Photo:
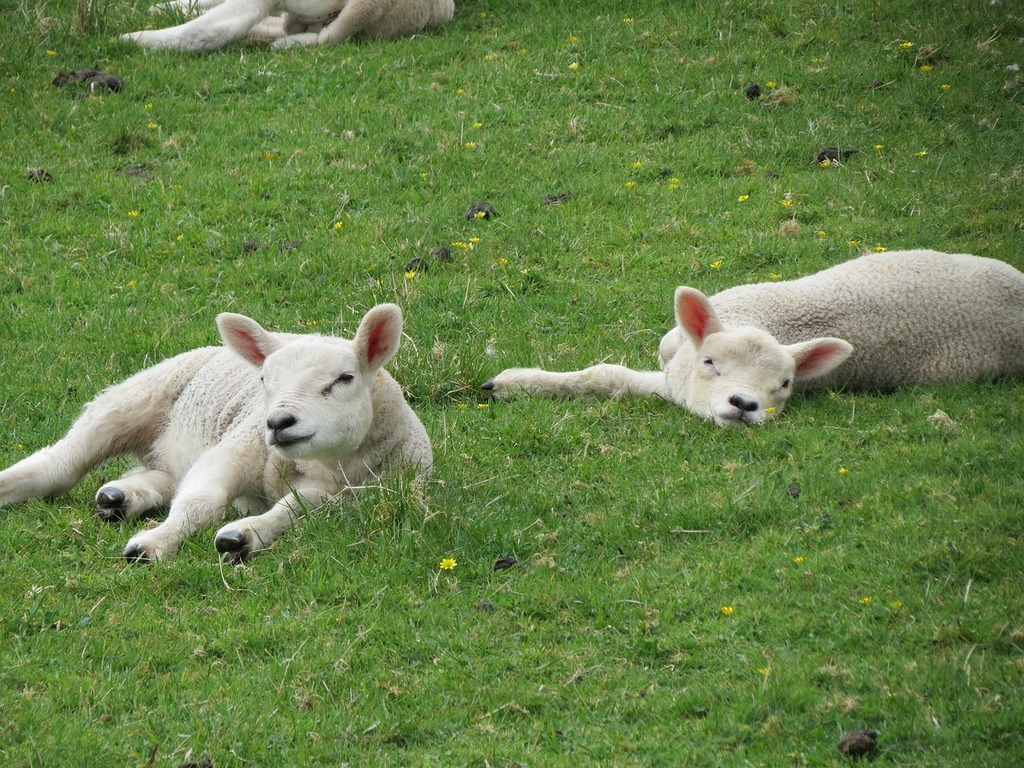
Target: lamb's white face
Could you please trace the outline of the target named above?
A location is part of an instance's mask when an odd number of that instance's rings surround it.
[[[373,415],[371,392],[377,371],[365,372],[361,367],[353,343],[341,339],[309,337],[285,345],[267,357],[261,372],[267,400],[266,439],[268,445],[286,459],[338,457],[352,453],[362,444],[371,426]]]
[[[717,332],[707,336],[699,349],[688,339],[677,337],[662,344],[663,351],[670,349],[673,353],[665,365],[667,381],[674,401],[703,418],[713,420],[721,426],[757,424],[768,421],[781,411],[793,390],[796,363],[792,355],[770,335],[754,328],[743,328],[738,330]]]

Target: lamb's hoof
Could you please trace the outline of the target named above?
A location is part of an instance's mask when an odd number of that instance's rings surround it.
[[[249,557],[250,551],[248,539],[244,532],[236,530],[229,530],[218,533],[215,538],[215,547],[223,559],[229,559],[235,564],[243,562]]]
[[[105,486],[98,491],[95,499],[98,517],[106,522],[115,522],[123,520],[126,512],[125,495],[121,490],[113,486]]]
[[[129,563],[147,565],[152,564],[152,559],[146,549],[138,545],[131,544],[123,551],[123,556]]]

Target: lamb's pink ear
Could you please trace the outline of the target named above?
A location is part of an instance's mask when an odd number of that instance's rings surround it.
[[[363,369],[368,372],[374,371],[384,365],[398,350],[401,338],[402,326],[401,308],[393,304],[381,304],[372,308],[361,321],[354,341],[358,358]]]
[[[230,313],[220,313],[216,319],[218,329],[225,345],[234,351],[247,361],[256,366],[262,366],[267,356],[280,347],[280,343],[270,334],[252,319],[242,315]]]
[[[825,337],[784,347],[793,357],[796,362],[796,368],[795,375],[798,380],[805,380],[821,376],[830,372],[849,358],[853,351],[852,345],[842,339]]]
[[[683,286],[676,288],[674,301],[677,325],[693,340],[698,349],[708,335],[722,331],[723,326],[706,296],[698,290]]]

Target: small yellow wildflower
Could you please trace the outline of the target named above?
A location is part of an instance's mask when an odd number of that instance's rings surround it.
[[[404,275],[407,280],[412,280],[417,276],[417,272],[414,270],[405,271]]]
[[[343,228],[343,222],[339,220],[334,223],[332,227],[334,231],[337,231]]]
[[[572,44],[579,42],[579,38],[575,35],[570,35],[568,39],[568,42]]]
[[[151,110],[153,108],[153,104],[151,102],[144,104],[144,108],[147,110]]]
[[[887,247],[883,246],[875,246],[873,249],[874,252],[879,253],[887,251]]]
[[[827,232],[824,230],[820,230],[816,233],[819,238],[822,238],[827,237]]]
[[[947,83],[944,83],[940,85],[940,89],[944,91],[950,89],[951,85]]]
[[[928,155],[928,151],[923,150],[916,153],[915,154],[916,157],[922,158]]]
[[[459,88],[456,90],[456,94],[459,95],[464,95],[465,92],[463,88]]]
[[[521,274],[525,276],[529,274],[529,269],[527,268],[523,268],[525,269],[520,270]]]
[[[624,186],[628,189],[632,189],[636,186],[636,182],[631,180],[632,181],[627,181]]]
[[[488,12],[486,11],[481,11],[479,14],[480,19],[487,18],[488,14]]]
[[[844,475],[848,474],[848,470],[844,467],[840,467],[838,471],[839,475]]]
[[[865,596],[859,599],[859,603],[863,605],[869,605],[872,601],[872,597],[868,596]]]
[[[476,146],[476,142],[472,141],[471,141],[464,143],[464,147],[469,150],[473,150]]]
[[[734,612],[734,606],[728,605],[722,606],[720,608],[721,613],[726,616],[731,616]]]
[[[498,54],[494,52],[490,52],[485,55],[484,60],[488,62],[494,61],[498,58]]]
[[[926,73],[932,71],[933,67],[930,65],[925,64],[920,67],[920,71]]]
[[[819,167],[824,168],[828,168],[830,167],[832,163],[830,159],[826,158],[819,162]]]
[[[273,152],[268,151],[263,153],[263,155],[264,159],[271,160],[275,159],[277,155]]]
[[[481,122],[477,122],[473,123],[473,128],[479,129],[483,127],[483,123]]]
[[[766,408],[765,409],[765,413],[770,415],[775,413],[777,409],[774,407],[770,406]]]
[[[642,168],[643,164],[641,161],[635,161],[632,165],[633,169],[638,169]]]
[[[507,264],[507,259],[506,260],[504,257],[500,258],[499,258],[497,262],[499,266],[503,266]]]
[[[803,564],[805,562],[805,558],[802,556],[797,556],[793,558],[794,563],[798,564],[799,565]]]
[[[470,237],[469,240],[470,245],[472,248],[472,245],[477,244],[481,241],[479,237]]]
[[[737,199],[738,202],[744,202],[748,200],[749,200],[749,195],[745,194],[744,195],[740,195]]]
[[[856,247],[860,245],[861,241],[858,239],[852,239],[848,241],[848,245],[851,247]]]
[[[574,61],[569,65],[569,69],[574,70],[578,70],[580,66],[579,63]]]
[[[489,407],[489,403],[478,403],[477,406],[478,409],[486,409]]]
[[[419,175],[422,180],[427,180],[429,177],[429,173],[427,172],[421,172]]]
[[[789,199],[783,199],[778,202],[785,207],[789,208],[793,206],[793,201]]]
[[[457,562],[455,558],[447,557],[442,559],[439,564],[439,568],[442,570],[449,571],[455,569],[457,565]]]
[[[158,128],[158,124],[154,122],[150,122],[147,127],[151,130],[155,130]]]
[[[717,260],[709,265],[711,269],[720,269],[722,265],[722,261],[721,260]]]
[[[877,151],[879,151],[883,149],[885,145],[881,144],[875,144],[873,148]]]
[[[765,677],[769,676],[771,672],[771,667],[763,667],[758,669],[759,674]]]
[[[675,190],[679,188],[680,180],[673,177],[668,180],[667,187],[670,190]]]
[[[905,41],[901,43],[900,42],[900,47],[905,50],[910,49],[914,47],[914,42]]]
[[[184,235],[180,234],[178,234],[175,239],[178,243],[184,240]]]
[[[53,50],[46,50],[46,55],[50,57],[56,56],[56,52]]]
[[[627,17],[622,20],[626,24],[632,24],[633,22],[633,18],[631,17]]]
[[[765,84],[770,88],[774,88],[779,84],[775,81],[769,81]]]
[[[128,212],[128,216],[132,218],[137,218],[140,214],[141,213],[137,210],[133,209]]]

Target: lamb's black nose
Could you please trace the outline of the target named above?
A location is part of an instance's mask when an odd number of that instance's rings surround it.
[[[287,429],[297,423],[295,416],[289,413],[284,413],[280,414],[272,414],[267,420],[267,428],[271,431],[276,433]]]
[[[758,410],[758,403],[755,401],[747,399],[739,395],[734,395],[730,397],[728,402],[733,406],[745,412],[752,412]]]

